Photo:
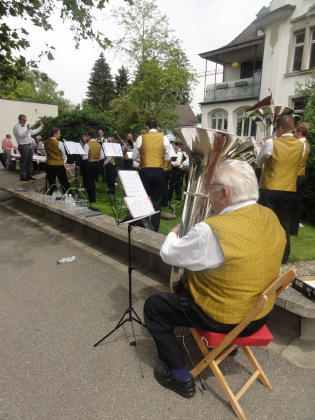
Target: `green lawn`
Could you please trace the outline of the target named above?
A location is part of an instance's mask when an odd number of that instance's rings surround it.
[[[302,221],[304,227],[299,229],[299,233],[297,237],[291,236],[291,253],[288,262],[309,261],[315,260],[315,226],[314,226]],[[99,183],[97,186],[97,192],[96,203],[91,203],[90,206],[98,209],[103,213],[114,218],[113,209],[106,191],[108,185]],[[168,220],[161,219],[159,232],[162,234],[167,235],[171,229],[179,223],[182,214],[183,204],[178,202],[179,201],[172,200],[171,207],[176,206],[175,210],[178,217],[174,219]],[[124,205],[122,191],[117,188],[115,196],[112,196],[112,201],[116,217],[121,220],[129,214]],[[172,213],[172,209],[165,208],[161,213]],[[125,208],[121,208],[122,205]]]

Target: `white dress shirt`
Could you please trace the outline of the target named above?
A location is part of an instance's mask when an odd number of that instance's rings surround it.
[[[37,129],[33,130],[29,130],[26,125],[22,125],[18,122],[13,128],[13,133],[16,139],[18,145],[21,145],[32,144],[33,140],[32,135],[36,135],[37,134],[42,130],[42,126],[39,126]]]
[[[224,255],[218,240],[210,226],[206,222],[202,222],[195,225],[184,237],[180,238],[173,232],[170,232],[166,238],[161,248],[160,253],[162,260],[167,264],[186,268],[193,271],[198,271],[218,267],[224,260]],[[220,214],[227,213],[249,205],[254,205],[256,202],[252,200],[226,207]]]
[[[142,135],[137,138],[137,139],[134,145],[132,157],[133,161],[140,162],[140,151],[142,144]],[[167,136],[163,135],[164,149],[164,160],[166,161],[170,160],[170,142]],[[157,132],[157,130],[156,129],[152,129],[148,131],[151,132]]]

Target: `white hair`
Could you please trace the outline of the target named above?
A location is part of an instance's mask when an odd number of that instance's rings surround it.
[[[246,162],[238,160],[227,159],[219,164],[214,175],[215,182],[224,186],[229,192],[229,203],[230,205],[252,200],[257,201],[259,196],[258,183],[255,173],[252,167]]]

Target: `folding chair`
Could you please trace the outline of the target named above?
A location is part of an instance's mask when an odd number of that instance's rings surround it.
[[[246,417],[238,401],[241,397],[254,382],[258,377],[263,385],[271,389],[272,387],[267,377],[260,366],[252,352],[249,346],[266,346],[272,341],[273,336],[265,325],[258,331],[251,336],[243,337],[237,337],[256,317],[262,311],[266,305],[269,297],[275,293],[277,297],[292,281],[295,275],[295,269],[290,269],[274,281],[259,297],[255,305],[247,314],[241,323],[236,326],[228,335],[202,331],[192,328],[190,329],[196,341],[204,356],[201,362],[190,372],[195,379],[208,365],[219,382],[219,383],[239,419],[246,420]],[[234,394],[228,384],[222,372],[218,366],[237,346],[241,346],[250,363],[254,369],[254,373],[252,375],[238,392]]]

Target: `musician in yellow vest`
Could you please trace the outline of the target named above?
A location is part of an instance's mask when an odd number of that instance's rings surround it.
[[[294,137],[303,143],[304,148],[304,152],[298,172],[296,188],[296,194],[292,209],[291,223],[290,232],[291,235],[297,235],[298,233],[300,223],[301,211],[301,206],[304,194],[307,184],[307,178],[305,173],[305,169],[307,161],[310,151],[310,144],[305,140],[309,132],[309,125],[306,123],[299,123],[294,127],[293,134]]]
[[[160,212],[151,217],[151,222],[156,232],[159,230],[160,218],[160,213],[165,189],[164,166],[164,160],[167,161],[170,159],[170,143],[168,137],[157,131],[158,127],[156,119],[150,117],[146,122],[147,132],[137,138],[134,146],[132,158],[135,161],[140,162],[140,167],[139,174],[145,189],[152,202],[154,209]]]
[[[67,158],[64,147],[63,143],[59,139],[61,134],[59,128],[53,127],[50,131],[49,139],[44,143],[45,153],[46,158],[45,161],[45,169],[47,174],[47,178],[51,194],[56,188],[56,176],[57,176],[62,189],[64,194],[70,189],[70,185],[68,181],[66,169],[68,168],[67,163]]]
[[[86,154],[81,158],[86,162],[84,166],[85,170],[86,184],[87,191],[90,203],[96,202],[96,181],[98,178],[99,162],[102,158],[104,161],[104,154],[100,144],[95,138],[95,131],[91,130],[87,133],[88,142],[84,146],[84,150]]]
[[[196,392],[194,382],[185,363],[182,349],[177,340],[173,330],[175,326],[195,327],[199,329],[227,334],[242,320],[247,312],[254,306],[259,295],[278,277],[285,244],[285,233],[276,215],[271,210],[256,203],[258,199],[258,185],[254,170],[246,162],[235,160],[226,160],[217,167],[211,181],[209,188],[211,206],[216,215],[197,224],[183,237],[179,237],[180,225],[172,229],[162,246],[160,253],[163,260],[167,264],[184,267],[184,274],[174,293],[160,293],[153,295],[146,300],[144,308],[144,321],[156,344],[159,358],[165,364],[156,366],[154,376],[161,385],[187,398],[192,397]],[[266,307],[243,332],[243,336],[251,335],[264,325],[273,306],[275,297],[268,302]]]
[[[257,156],[256,161],[257,164],[264,164],[259,184],[259,204],[266,206],[275,212],[278,217],[280,222],[286,233],[287,241],[282,263],[286,263],[290,254],[290,228],[293,202],[295,198],[297,177],[304,149],[303,143],[293,137],[292,132],[294,125],[294,118],[290,115],[278,117],[274,126],[276,137],[272,141],[266,142]]]

